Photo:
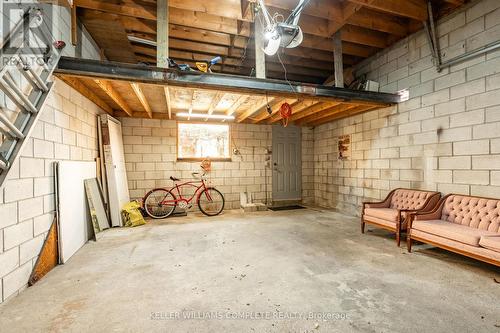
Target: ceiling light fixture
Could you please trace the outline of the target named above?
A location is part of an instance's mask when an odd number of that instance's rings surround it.
[[[235,118],[234,116],[228,115],[209,114],[195,113],[191,113],[181,112],[176,114],[177,117],[190,118],[199,118],[208,119],[227,120],[234,120]]]

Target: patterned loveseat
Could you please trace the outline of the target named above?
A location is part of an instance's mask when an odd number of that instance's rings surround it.
[[[487,198],[450,194],[443,198],[434,210],[428,213],[417,213],[410,216],[407,228],[407,241],[408,251],[411,252],[412,240],[416,240],[496,265],[500,267],[500,200]]]
[[[363,203],[363,207],[361,219],[361,232],[364,233],[366,223],[395,232],[397,245],[400,246],[401,231],[406,231],[406,223],[410,213],[424,212],[433,211],[441,196],[439,192],[425,191],[399,188],[391,191],[383,201],[379,202],[367,202]]]

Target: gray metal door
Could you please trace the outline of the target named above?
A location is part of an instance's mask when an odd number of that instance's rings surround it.
[[[273,191],[272,193],[273,201],[280,200],[301,200],[301,188],[302,180],[301,173],[302,169],[301,152],[301,131],[300,127],[290,126],[286,127],[278,126],[273,126],[272,133],[272,140],[273,144],[272,153],[272,166],[273,170],[272,185]]]

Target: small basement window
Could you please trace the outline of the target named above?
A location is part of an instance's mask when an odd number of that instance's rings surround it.
[[[208,157],[212,159],[225,160],[230,159],[230,129],[229,124],[212,124],[186,123],[178,122],[178,159],[197,160],[201,160]]]

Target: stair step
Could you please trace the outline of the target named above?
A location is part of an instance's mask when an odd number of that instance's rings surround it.
[[[1,129],[5,136],[0,142],[0,187],[7,176],[11,166],[16,160],[39,117],[42,109],[53,85],[50,81],[51,76],[60,58],[61,52],[56,47],[45,31],[45,27],[36,26],[44,39],[43,47],[47,46],[48,52],[42,55],[35,52],[31,55],[24,54],[20,48],[12,57],[14,65],[9,64],[0,69],[0,89],[12,103],[19,108],[16,112],[14,121],[6,109],[0,107],[0,123],[4,125]],[[32,15],[33,7],[24,14],[21,24],[16,26],[10,34],[8,38],[23,29],[31,29],[31,21],[37,15]],[[24,77],[28,84],[29,91],[23,91],[25,87],[20,87],[16,82],[16,77]],[[44,59],[40,63],[36,62],[38,68],[33,68],[26,58],[33,56]],[[1,53],[2,55],[6,44],[3,42]],[[30,31],[22,31],[26,34]]]

